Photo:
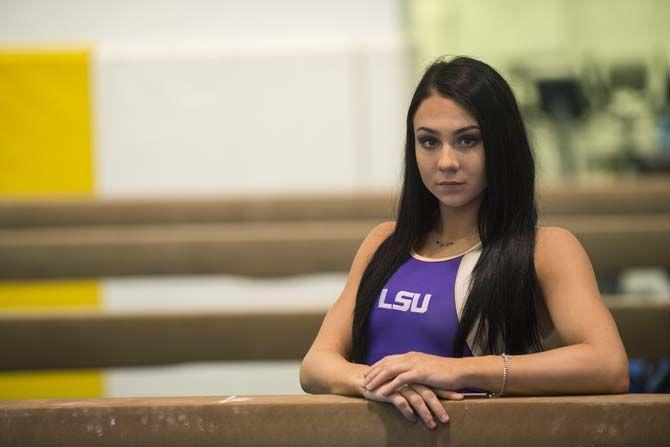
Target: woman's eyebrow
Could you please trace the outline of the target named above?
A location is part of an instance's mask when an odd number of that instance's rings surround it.
[[[439,135],[441,134],[438,131],[430,128],[424,127],[420,127],[415,131],[423,130],[429,133],[440,136]]]
[[[480,130],[481,129],[477,126],[475,125],[471,125],[459,129],[454,132],[454,135],[456,135],[467,131],[472,129],[476,129]]]
[[[453,132],[454,135],[457,135],[461,133],[465,132],[469,130],[476,129],[480,130],[479,126],[474,125],[470,125],[462,128],[460,128]],[[417,131],[422,130],[435,135],[440,135],[440,132],[434,129],[429,128],[425,127],[422,126],[415,130]]]

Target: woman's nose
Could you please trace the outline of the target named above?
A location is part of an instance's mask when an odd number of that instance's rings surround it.
[[[460,166],[457,156],[456,152],[448,145],[444,145],[442,152],[438,161],[438,169],[445,171],[451,171],[458,170]]]

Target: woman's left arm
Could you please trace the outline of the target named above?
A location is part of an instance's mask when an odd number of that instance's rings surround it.
[[[529,395],[552,394],[606,394],[627,392],[629,384],[627,357],[614,320],[601,298],[591,263],[581,244],[569,231],[555,227],[545,227],[538,230],[535,254],[535,267],[546,305],[556,330],[566,346],[538,353],[510,356],[508,381],[504,394]],[[387,357],[371,367],[362,385],[382,386],[381,393],[389,392],[406,383],[416,382],[447,389],[464,388],[477,388],[494,392],[501,391],[503,372],[503,360],[501,356],[492,355],[453,359],[417,353]]]
[[[629,387],[628,360],[613,317],[602,300],[591,263],[583,247],[574,235],[565,229],[554,227],[545,227],[538,230],[535,254],[535,267],[546,305],[556,331],[566,346],[538,353],[510,356],[509,363],[509,380],[505,389],[505,394],[595,394],[626,393]],[[501,356],[484,356],[464,359],[468,364],[462,381],[467,386],[499,392],[502,382],[503,361]]]

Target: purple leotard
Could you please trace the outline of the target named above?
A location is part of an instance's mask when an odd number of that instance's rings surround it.
[[[464,253],[452,257],[438,259],[421,257],[413,251],[410,258],[402,264],[383,287],[380,295],[373,304],[367,329],[367,339],[366,364],[371,365],[386,356],[414,351],[447,357],[466,357],[473,356],[470,346],[466,345],[461,353],[454,353],[452,347],[470,279],[471,272],[481,252],[481,242]],[[478,389],[462,389],[461,392],[483,392]]]

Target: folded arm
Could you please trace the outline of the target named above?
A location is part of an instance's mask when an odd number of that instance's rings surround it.
[[[614,320],[601,298],[590,261],[579,241],[569,232],[560,228],[542,228],[538,232],[535,260],[536,270],[547,308],[556,330],[566,346],[538,353],[510,356],[508,381],[504,394],[532,395],[551,394],[606,394],[627,392],[629,384],[627,357]],[[415,382],[450,389],[454,387],[478,388],[493,392],[501,391],[503,376],[503,359],[499,356],[482,356],[458,359],[443,358],[419,353],[408,353],[383,359],[371,367],[362,383],[372,389],[382,386],[381,394],[388,393],[405,384]]]
[[[328,312],[314,342],[302,362],[300,370],[300,382],[303,390],[309,393],[328,393],[363,397],[369,400],[389,403],[397,407],[401,414],[410,421],[415,422],[420,418],[431,430],[436,427],[435,417],[443,423],[447,423],[449,418],[444,405],[437,399],[463,399],[461,394],[448,390],[434,390],[420,384],[410,384],[385,396],[363,389],[361,384],[370,366],[347,362],[352,346],[352,323],[357,291],[364,269],[377,248],[393,231],[396,225],[392,222],[386,222],[373,229],[363,242],[355,257],[342,294]]]
[[[391,222],[385,222],[374,228],[363,241],[354,258],[343,292],[327,313],[315,340],[302,362],[300,370],[300,380],[303,390],[310,393],[326,393],[357,396],[362,396],[360,385],[364,372],[368,370],[370,366],[352,363],[347,360],[351,350],[352,340],[352,324],[357,292],[363,273],[372,256],[379,246],[395,229],[395,224]]]
[[[603,394],[627,392],[629,384],[628,369],[628,360],[614,320],[601,297],[589,258],[578,240],[567,230],[551,227],[541,229],[538,234],[535,263],[537,273],[547,307],[556,330],[566,346],[538,353],[511,356],[509,366],[509,380],[506,386],[506,394]],[[464,381],[467,385],[499,392],[502,382],[503,360],[501,356],[483,356],[463,359],[467,365]]]

